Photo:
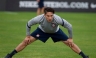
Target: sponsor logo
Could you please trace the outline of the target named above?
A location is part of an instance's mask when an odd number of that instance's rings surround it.
[[[52,1],[54,2],[46,1],[45,3],[45,7],[46,6],[54,8],[71,8],[75,9],[73,8],[82,9],[88,9],[89,8],[88,5],[90,3],[86,2],[69,2],[71,3],[65,2],[56,2]]]
[[[19,1],[19,7],[22,8],[37,8],[38,6],[36,1]]]
[[[96,4],[92,3],[91,3],[90,7],[93,9],[96,8]]]
[[[90,4],[87,2],[72,2],[68,3],[70,2],[66,2],[60,1],[62,2],[56,1],[58,2],[52,1],[45,1],[44,4],[45,6],[55,8],[69,8],[76,9],[74,8],[79,9],[88,9],[90,7],[88,5]],[[38,6],[36,1],[19,1],[19,7],[22,8],[37,8]]]

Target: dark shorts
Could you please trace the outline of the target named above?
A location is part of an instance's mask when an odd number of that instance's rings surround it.
[[[44,3],[38,3],[38,8],[43,8],[44,7]]]
[[[40,28],[37,28],[32,34],[31,32],[31,36],[35,37],[35,38],[40,40],[44,42],[45,43],[49,38],[50,36],[54,42],[62,41],[66,41],[68,38],[68,37],[60,28],[58,32],[54,33],[47,33],[43,32]]]

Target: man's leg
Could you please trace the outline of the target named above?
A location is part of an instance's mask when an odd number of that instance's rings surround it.
[[[38,8],[37,11],[37,15],[40,15],[41,13],[41,8]]]
[[[68,46],[75,52],[80,55],[84,58],[89,58],[89,57],[85,55],[75,43],[71,43],[74,45],[70,46],[70,45],[67,41],[63,41],[63,43],[64,43]]]
[[[31,37],[27,37],[14,49],[16,50],[13,50],[10,54],[6,55],[6,57],[4,58],[10,58],[18,52],[20,52],[22,50],[28,45],[36,40],[34,37],[30,36]]]
[[[42,7],[41,10],[41,14],[45,13],[44,12],[44,7]]]

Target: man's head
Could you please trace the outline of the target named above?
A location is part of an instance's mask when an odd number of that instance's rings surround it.
[[[51,22],[53,20],[53,16],[55,12],[53,8],[47,7],[44,9],[44,14],[48,22]]]

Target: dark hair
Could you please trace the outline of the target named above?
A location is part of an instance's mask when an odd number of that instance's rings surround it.
[[[55,13],[54,9],[50,7],[46,7],[44,10],[44,14],[46,14],[48,12],[52,12],[54,14]]]

